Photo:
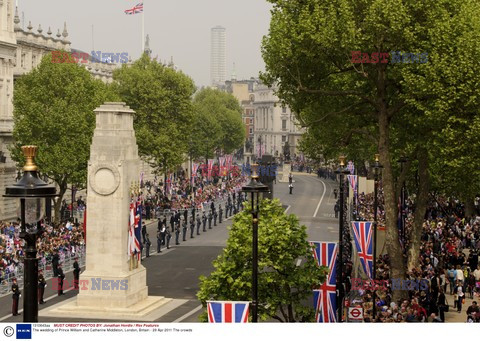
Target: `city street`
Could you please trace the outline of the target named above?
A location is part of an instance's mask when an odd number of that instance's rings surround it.
[[[199,283],[198,279],[200,275],[207,275],[213,270],[212,262],[221,252],[226,243],[228,232],[227,227],[231,225],[231,218],[216,226],[204,233],[191,240],[187,233],[187,241],[175,247],[174,236],[171,240],[171,247],[168,251],[163,246],[161,254],[153,253],[151,257],[143,260],[142,264],[147,268],[147,282],[149,289],[149,295],[189,300],[186,303],[160,317],[157,322],[198,322],[198,317],[202,311],[200,304],[196,297]],[[326,241],[338,241],[338,220],[334,218],[333,208],[335,203],[333,191],[336,182],[317,178],[316,174],[294,173],[294,187],[292,196],[288,192],[288,183],[277,183],[274,187],[275,197],[279,198],[286,209],[287,213],[292,213],[298,215],[302,224],[308,227],[309,240]],[[59,297],[52,289],[52,280],[49,278],[45,296],[47,303],[39,306],[41,309],[71,298],[77,294],[76,290],[66,291],[66,295]],[[0,320],[4,322],[19,322],[23,320],[22,316],[11,317],[11,295],[0,298]],[[147,228],[152,242],[151,251],[156,251],[156,236],[157,222],[153,221]],[[62,322],[77,321],[80,319],[58,318],[47,318],[39,316],[39,322]],[[65,277],[69,282],[73,279],[73,275],[70,271]],[[19,305],[23,308],[23,301],[21,297]],[[99,322],[96,318],[91,320]]]

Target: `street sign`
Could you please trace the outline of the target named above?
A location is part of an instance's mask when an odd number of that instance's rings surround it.
[[[363,320],[363,308],[357,307],[349,307],[348,310],[348,316],[349,320]]]

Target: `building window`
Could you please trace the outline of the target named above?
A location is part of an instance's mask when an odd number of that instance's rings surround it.
[[[282,108],[282,113],[287,113],[287,108],[285,107]]]
[[[287,128],[287,120],[282,120],[282,130],[286,130]]]
[[[282,143],[286,142],[286,136],[284,135],[282,135]]]
[[[249,134],[253,134],[253,129],[251,126],[249,129]]]
[[[21,56],[21,67],[25,67],[25,53],[22,53]]]

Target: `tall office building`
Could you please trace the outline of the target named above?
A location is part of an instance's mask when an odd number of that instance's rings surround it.
[[[226,28],[219,26],[217,26],[211,29],[211,85],[213,86],[224,85],[226,80]]]

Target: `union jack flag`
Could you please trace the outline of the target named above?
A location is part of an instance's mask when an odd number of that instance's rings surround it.
[[[337,243],[329,242],[309,242],[313,249],[313,254],[318,266],[325,266],[329,268],[329,272],[326,280],[319,288],[314,290],[314,303],[316,312],[315,317],[317,322],[336,322],[337,318],[336,312],[337,308],[336,285],[336,268],[338,247]]]
[[[196,178],[198,169],[199,168],[199,164],[193,163],[192,164],[192,172],[191,177],[192,187],[194,184],[194,179]]]
[[[137,228],[139,233],[141,230],[141,214],[139,218],[138,212],[138,208],[135,202],[132,201],[130,204],[129,227],[128,251],[129,256],[135,255],[135,253],[140,261],[141,253],[141,246],[139,238],[137,238]],[[140,228],[138,227],[140,223]]]
[[[228,301],[207,301],[208,322],[213,323],[248,323],[249,307],[250,302]]]
[[[356,196],[357,190],[357,175],[347,175],[348,181],[351,187],[355,194]]]
[[[368,277],[372,280],[373,268],[373,249],[372,236],[374,224],[373,222],[368,222],[356,221],[352,223],[353,231],[356,248],[363,268]]]
[[[136,14],[138,13],[142,13],[143,11],[143,3],[139,3],[131,9],[125,10],[125,14],[130,15]]]
[[[214,159],[208,159],[208,167],[207,171],[208,177],[210,180],[212,176],[213,165],[214,163]]]

